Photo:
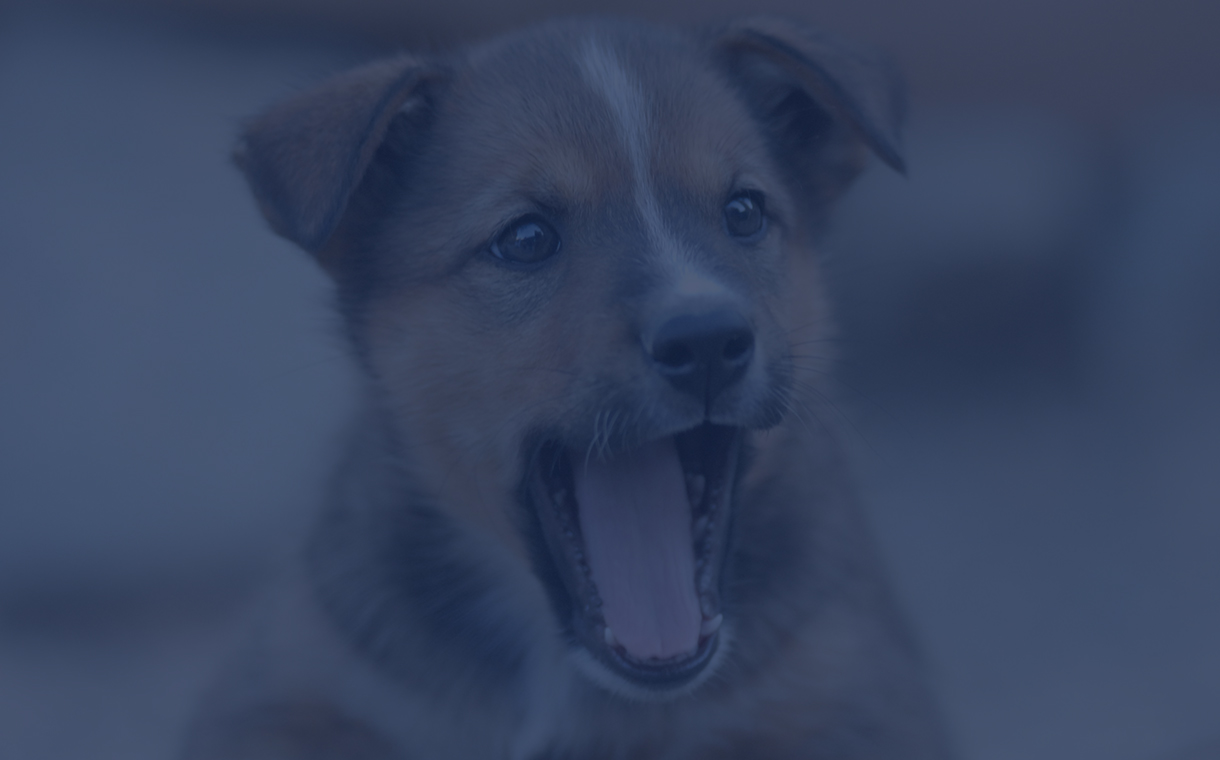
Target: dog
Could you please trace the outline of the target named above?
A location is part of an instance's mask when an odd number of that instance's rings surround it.
[[[244,130],[235,158],[271,228],[313,255],[334,281],[341,321],[364,379],[363,406],[315,527],[260,609],[257,631],[207,694],[188,741],[188,759],[681,758],[943,759],[952,754],[914,644],[902,621],[855,497],[841,433],[826,410],[833,393],[822,362],[832,327],[815,248],[828,210],[873,155],[900,172],[901,89],[882,60],[781,19],[750,18],[709,30],[690,31],[615,20],[569,20],[547,23],[445,56],[396,57],[345,73],[262,114]]]

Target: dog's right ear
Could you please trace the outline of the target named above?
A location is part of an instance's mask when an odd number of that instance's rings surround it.
[[[723,28],[714,39],[714,49],[747,102],[777,142],[785,166],[794,174],[816,203],[822,204],[838,196],[861,170],[869,150],[897,172],[906,171],[899,138],[905,110],[902,87],[892,66],[883,57],[827,37],[791,21],[769,16],[742,19]]]
[[[276,232],[322,259],[323,250],[339,224],[350,199],[366,173],[395,116],[406,109],[426,107],[423,85],[437,76],[437,70],[417,58],[403,57],[365,66],[336,76],[314,89],[278,105],[246,125],[233,158],[244,174],[265,217]]]

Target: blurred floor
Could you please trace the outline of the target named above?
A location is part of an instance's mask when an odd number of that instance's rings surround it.
[[[245,596],[243,587],[222,583],[219,588],[186,582],[169,594],[115,600],[112,593],[101,599],[62,601],[53,620],[9,599],[0,611],[4,624],[0,629],[0,756],[17,760],[159,760],[177,757],[180,740],[192,707],[237,632],[233,622]]]
[[[1171,433],[1152,434],[1124,422],[1123,410],[1092,403],[1018,403],[999,408],[974,404],[955,409],[907,409],[863,433],[876,450],[865,481],[881,537],[907,605],[923,633],[966,757],[1017,760],[1024,758],[1147,758],[1217,731],[1220,696],[1220,605],[1216,604],[1220,562],[1215,547],[1220,534],[1220,404],[1194,399],[1183,411],[1197,416]]]
[[[912,179],[869,176],[846,208],[828,248],[835,292],[843,307],[846,413],[859,432],[863,484],[898,585],[939,674],[945,705],[968,758],[980,760],[1200,760],[1220,757],[1220,404],[1220,314],[1213,294],[1220,291],[1220,116],[1188,107],[1135,125],[1109,153],[1047,113],[984,108],[926,113],[911,129]],[[0,29],[0,588],[0,756],[35,760],[169,757],[190,703],[231,633],[230,622],[263,569],[265,548],[307,516],[348,405],[351,381],[326,314],[326,285],[307,258],[265,231],[226,155],[239,118],[361,55],[303,40],[243,40],[132,22],[32,15]]]

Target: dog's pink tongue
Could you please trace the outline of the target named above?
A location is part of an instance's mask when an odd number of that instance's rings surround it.
[[[673,439],[666,438],[604,461],[575,462],[575,491],[590,570],[603,602],[602,615],[620,645],[637,659],[666,659],[696,650],[702,617],[695,589],[691,514],[682,471]]]

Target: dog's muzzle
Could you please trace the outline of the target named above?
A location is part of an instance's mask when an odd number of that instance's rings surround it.
[[[745,416],[742,389],[756,356],[755,335],[745,317],[723,299],[702,299],[656,315],[639,338],[647,368],[664,379],[651,414],[659,408],[683,409],[667,423],[648,417],[649,403],[636,400],[634,409],[602,410],[599,416],[645,422],[638,427],[669,426],[630,440],[586,440],[580,435],[543,438],[531,457],[528,495],[545,540],[551,573],[543,574],[560,617],[576,643],[619,683],[626,682],[635,693],[674,694],[694,686],[708,670],[722,638],[721,586],[735,485],[745,430],[775,423],[768,415]],[[692,421],[684,429],[673,426],[680,418]]]

